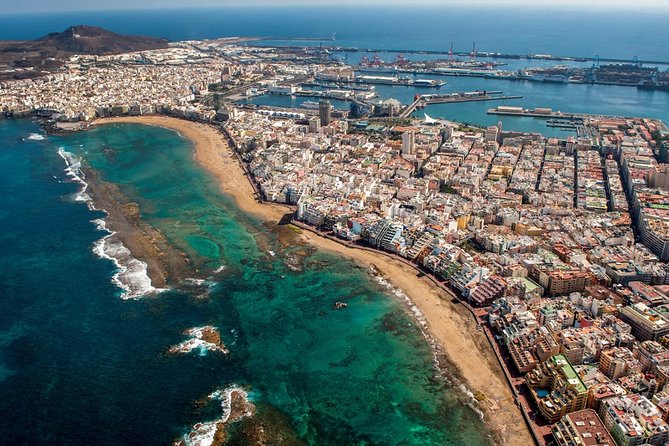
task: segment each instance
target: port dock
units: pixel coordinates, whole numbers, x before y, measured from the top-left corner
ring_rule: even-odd
[[[489,109],[486,114],[509,116],[530,117],[549,120],[552,119],[579,119],[581,120],[590,115],[574,113],[566,113],[559,111],[554,111],[550,108],[546,108],[524,109],[520,107],[502,106]]]
[[[472,92],[459,92],[447,94],[429,94],[417,96],[414,101],[403,110],[398,117],[405,118],[409,116],[417,109],[423,108],[428,105],[436,104],[459,103],[484,101],[507,100],[520,99],[523,97],[517,95],[509,96],[505,96],[502,91],[476,91]]]
[[[337,82],[344,84],[357,84],[380,85],[402,86],[418,88],[420,87],[429,88],[440,88],[447,83],[444,81],[429,79],[415,79],[402,78],[395,76],[381,76],[361,75],[349,80],[347,79],[341,79]]]

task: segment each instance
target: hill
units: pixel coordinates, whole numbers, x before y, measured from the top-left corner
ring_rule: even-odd
[[[60,33],[52,33],[34,41],[28,42],[33,46],[38,46],[42,50],[48,50],[78,54],[84,54],[105,55],[164,48],[168,45],[168,40],[160,38],[117,34],[99,27],[80,25],[71,27]]]
[[[75,54],[98,55],[109,55],[165,48],[168,46],[168,40],[160,38],[117,34],[99,27],[82,25],[68,27],[65,31],[58,33],[51,33],[39,39],[28,41],[0,41],[0,80],[5,79],[35,77],[51,72],[63,65],[66,59]]]

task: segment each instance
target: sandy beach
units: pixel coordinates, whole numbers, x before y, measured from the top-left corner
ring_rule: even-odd
[[[373,266],[395,287],[407,295],[425,317],[428,333],[439,345],[455,372],[478,399],[487,424],[494,436],[494,444],[529,445],[534,443],[494,354],[484,334],[478,330],[471,314],[460,304],[453,302],[454,296],[434,285],[428,277],[420,275],[416,269],[388,255],[347,246],[328,239],[308,231],[301,231],[304,240],[316,247],[343,255],[368,267]],[[96,125],[101,124],[128,122],[155,125],[175,130],[194,143],[196,160],[220,181],[221,190],[235,199],[239,208],[260,218],[271,224],[276,224],[288,213],[292,212],[289,207],[276,204],[261,203],[256,199],[253,188],[223,134],[213,127],[173,118],[158,116],[142,116],[105,119],[96,121]]]

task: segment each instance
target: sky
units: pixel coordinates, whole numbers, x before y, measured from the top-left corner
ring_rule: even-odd
[[[643,9],[650,11],[660,8],[669,10],[669,0],[243,0],[115,0],[111,2],[84,0],[0,0],[0,14],[38,12],[81,11],[86,10],[129,9],[150,9],[186,7],[210,7],[264,5],[282,6],[297,5],[356,5],[365,4],[400,5],[404,4],[413,5],[420,3],[443,6],[453,5],[462,6],[496,6],[519,5],[539,8],[547,6],[554,7],[586,7],[590,9],[632,8],[636,10]]]

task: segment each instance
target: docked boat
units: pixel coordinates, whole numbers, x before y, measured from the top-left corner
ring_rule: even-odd
[[[548,83],[565,83],[569,82],[569,78],[565,75],[549,74],[534,74],[536,75],[531,75],[529,79],[533,81],[543,82]]]
[[[319,102],[313,101],[304,101],[301,105],[302,108],[309,109],[319,109]]]
[[[444,85],[445,85],[446,82],[442,80],[426,79],[417,79],[413,81],[413,86],[416,87],[429,87],[438,88]]]

